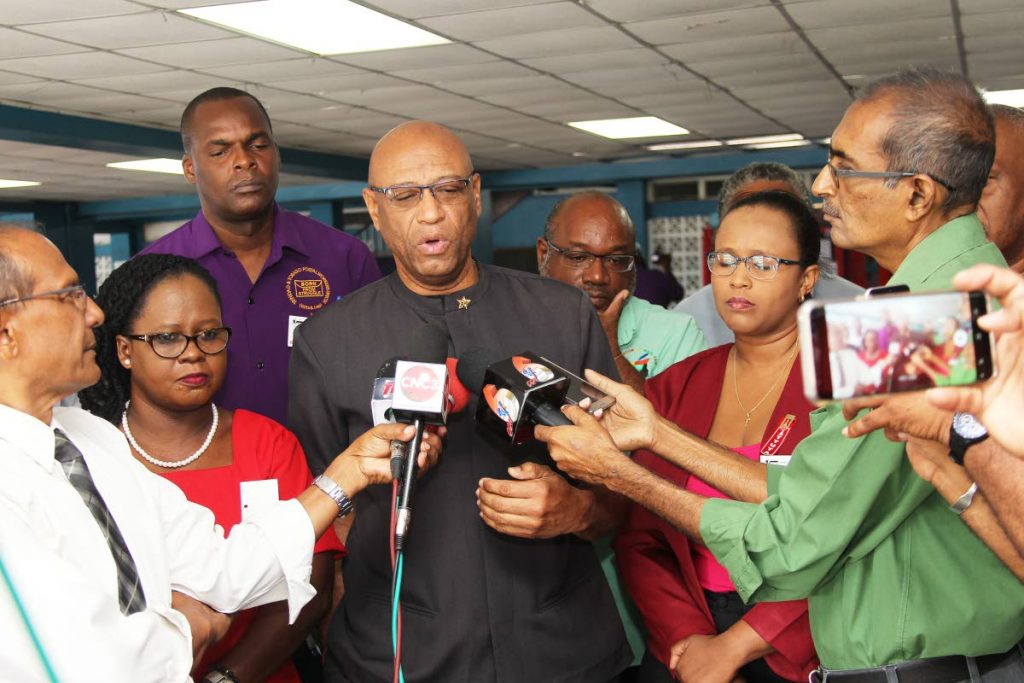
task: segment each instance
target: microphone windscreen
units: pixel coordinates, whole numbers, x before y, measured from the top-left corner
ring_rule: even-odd
[[[477,395],[482,391],[485,374],[488,367],[502,359],[501,355],[495,350],[481,347],[473,347],[460,356],[456,368],[457,377],[461,383],[472,394]]]
[[[454,358],[449,357],[446,361],[449,375],[449,393],[451,400],[451,404],[449,410],[449,414],[461,412],[467,405],[471,396],[470,392],[458,377],[458,368],[459,360]]]
[[[448,355],[448,336],[446,332],[437,326],[429,323],[425,323],[409,337],[409,343],[406,347],[407,351],[405,358],[414,361],[425,363],[434,363],[441,364],[445,363]]]

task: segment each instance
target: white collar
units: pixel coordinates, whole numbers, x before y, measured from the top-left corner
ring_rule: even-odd
[[[5,405],[0,404],[0,441],[9,443],[15,450],[25,454],[47,471],[57,466],[54,455],[55,449],[54,427],[61,427],[55,415],[52,419],[52,424],[48,425],[28,414]]]

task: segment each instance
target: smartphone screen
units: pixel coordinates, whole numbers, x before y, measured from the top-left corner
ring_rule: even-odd
[[[569,387],[565,397],[567,402],[577,405],[585,398],[589,398],[591,402],[587,409],[590,413],[610,407],[615,404],[615,398],[606,394],[590,383],[546,358],[541,357],[543,361],[555,368],[570,381]]]
[[[900,294],[861,299],[826,302],[809,302],[799,311],[802,348],[811,350],[802,354],[805,391],[811,400],[842,400],[854,397],[923,389],[936,386],[965,385],[990,378],[994,371],[991,336],[977,326],[976,319],[988,311],[988,301],[981,292],[935,292],[923,294]]]

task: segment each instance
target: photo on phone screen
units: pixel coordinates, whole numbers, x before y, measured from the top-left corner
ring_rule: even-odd
[[[800,312],[802,359],[805,393],[813,400],[843,400],[854,397],[923,389],[936,386],[965,385],[992,377],[994,370],[991,336],[977,326],[977,318],[988,311],[986,295],[979,292],[935,292],[924,294],[900,294],[853,300],[806,303]]]

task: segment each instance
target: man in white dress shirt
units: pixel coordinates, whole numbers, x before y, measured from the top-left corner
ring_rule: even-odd
[[[0,225],[0,635],[0,681],[187,681],[195,654],[226,631],[227,621],[221,614],[277,600],[287,600],[292,619],[314,593],[309,580],[314,539],[346,508],[345,494],[388,479],[389,439],[410,437],[411,429],[398,424],[366,433],[327,468],[327,479],[293,499],[272,504],[235,528],[227,540],[207,509],[188,503],[179,489],[135,462],[121,433],[109,423],[79,409],[54,407],[62,398],[98,381],[92,329],[103,322],[102,312],[78,284],[78,277],[51,242],[31,230]]]

